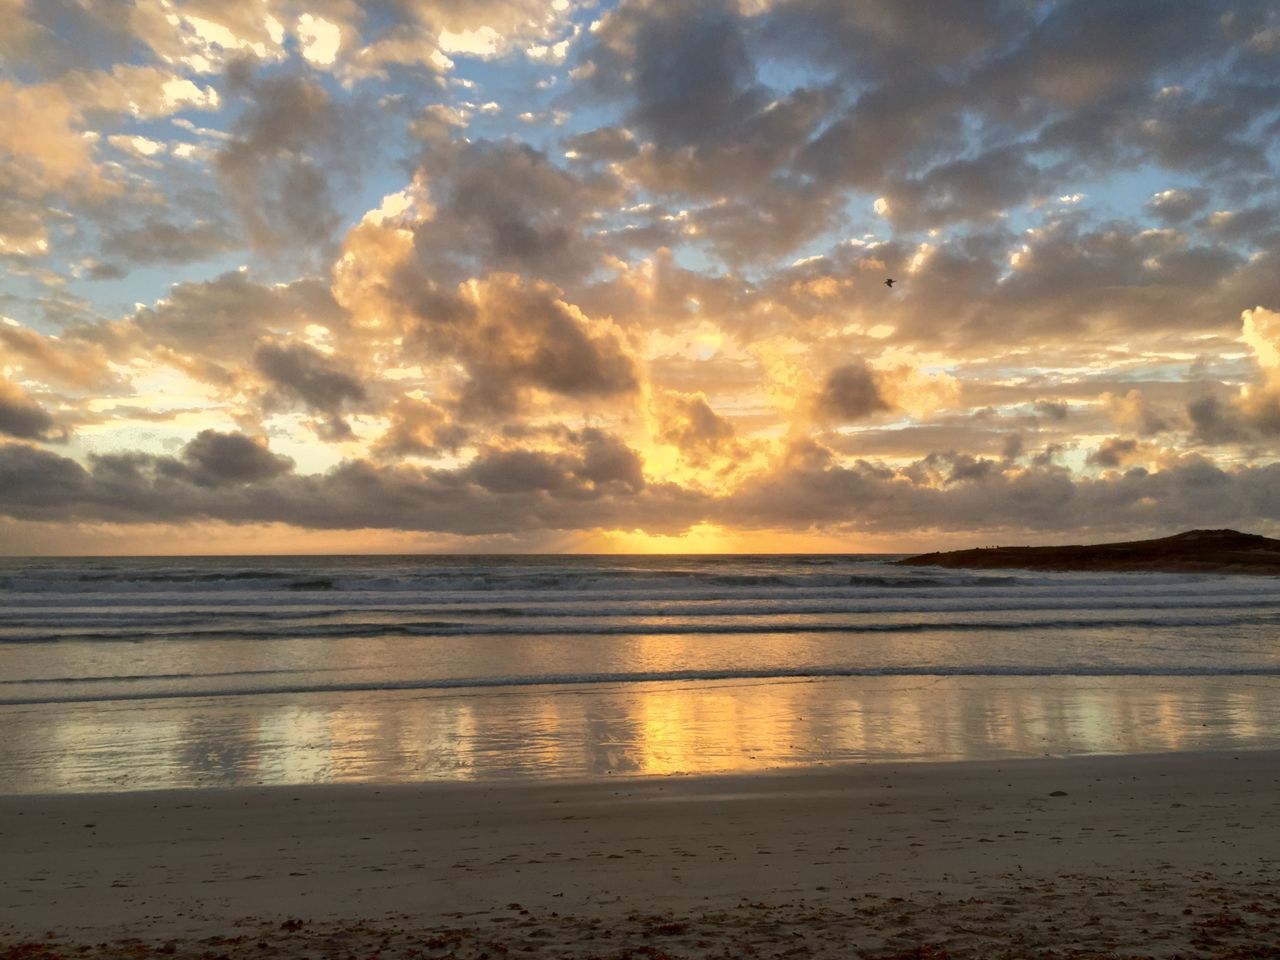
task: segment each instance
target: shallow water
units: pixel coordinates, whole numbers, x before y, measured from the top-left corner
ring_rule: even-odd
[[[863,760],[967,758],[1280,746],[1280,596],[1275,579],[1183,575],[979,573],[893,567],[877,557],[589,558],[333,557],[4,561],[0,571],[0,792],[13,793],[362,780],[392,782],[447,778],[569,777],[722,772]]]

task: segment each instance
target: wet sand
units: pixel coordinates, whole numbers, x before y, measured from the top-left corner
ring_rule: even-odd
[[[1280,949],[1280,752],[1245,752],[852,767],[782,774],[507,784],[315,787],[0,798],[0,936],[12,957],[62,956],[91,944],[80,956],[334,956],[495,957],[507,952],[570,957],[852,956],[1136,956],[1275,957]]]

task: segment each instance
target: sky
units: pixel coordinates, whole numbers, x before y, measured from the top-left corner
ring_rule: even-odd
[[[914,0],[619,0],[0,0],[0,554],[388,552],[849,552],[1123,539],[1211,526],[1280,533],[1280,4],[1261,0],[979,0],[953,5]]]

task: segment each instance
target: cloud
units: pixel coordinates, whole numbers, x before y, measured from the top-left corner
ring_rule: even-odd
[[[379,13],[378,29],[364,32],[364,46],[349,53],[346,73],[353,76],[384,76],[388,66],[414,67],[435,74],[448,73],[454,66],[453,58],[497,59],[531,46],[559,40],[568,27],[568,18],[574,11],[575,3],[546,3],[541,0],[475,0],[463,4],[449,0],[404,0]]]
[[[550,538],[555,530],[801,529],[827,536],[923,529],[1056,531],[1066,521],[1144,527],[1207,514],[1268,521],[1280,418],[1280,325],[1267,308],[1280,304],[1280,218],[1271,141],[1280,127],[1273,16],[1244,0],[1139,0],[1131,4],[986,0],[941,6],[918,0],[620,0],[597,10],[576,2],[403,0],[373,6],[330,0],[304,8],[289,0],[0,3],[7,16],[0,54],[13,68],[0,83],[0,384],[0,430],[9,438],[7,510],[75,522],[273,524]],[[224,273],[229,254],[246,245],[258,264]],[[70,459],[42,455],[75,428]]]
[[[258,341],[264,338],[279,338],[300,333],[310,324],[341,332],[346,324],[345,314],[333,299],[325,283],[311,279],[299,279],[287,284],[271,285],[256,282],[247,271],[230,271],[208,281],[175,283],[166,297],[151,307],[140,308],[120,334],[135,342],[137,349],[155,351],[161,359],[174,363],[195,378],[226,386],[234,386],[239,368],[250,363]]]
[[[293,461],[289,458],[270,453],[265,442],[237,433],[222,433],[212,430],[203,430],[183,447],[182,458],[190,469],[190,480],[200,486],[220,486],[229,484],[257,483],[269,480],[292,469]]]
[[[404,466],[379,466],[364,460],[345,461],[327,473],[303,476],[288,470],[287,465],[250,439],[230,434],[195,439],[179,458],[119,452],[92,458],[89,471],[73,461],[19,444],[0,445],[0,514],[22,519],[98,519],[119,522],[180,522],[203,518],[237,522],[278,522],[314,529],[394,528],[475,534],[551,529],[574,530],[616,526],[626,516],[654,530],[681,530],[701,496],[664,484],[645,484],[638,456],[615,437],[593,430],[564,433],[564,451],[490,450],[466,467],[450,471]]]
[[[1171,429],[1173,425],[1167,416],[1153,408],[1142,391],[1137,389],[1133,389],[1122,395],[1106,392],[1101,395],[1100,401],[1106,406],[1114,424],[1119,428],[1143,436],[1151,436]]]
[[[608,174],[570,172],[550,162],[546,154],[527,145],[479,140],[475,142],[448,141],[431,147],[417,177],[430,196],[431,215],[414,222],[414,243],[420,268],[435,280],[452,283],[498,270],[526,273],[557,282],[575,281],[599,265],[600,251],[586,231],[598,228],[598,212],[622,201],[620,184]]]
[[[456,451],[468,442],[471,432],[464,426],[452,421],[449,411],[432,401],[402,397],[395,402],[389,411],[390,425],[374,446],[374,454],[390,458],[405,456],[436,456],[444,452]]]
[[[1280,222],[1280,217],[1274,207],[1266,205],[1258,205],[1237,211],[1215,211],[1201,221],[1201,225],[1221,240],[1237,243],[1241,242],[1265,245],[1274,242]]]
[[[102,345],[77,335],[60,338],[47,336],[17,324],[0,323],[0,363],[20,371],[24,378],[76,389],[109,391],[118,381],[109,367],[110,356]]]
[[[1034,403],[1034,408],[1038,414],[1052,420],[1060,421],[1066,419],[1070,411],[1070,405],[1060,401],[1038,400]]]
[[[877,373],[863,361],[859,360],[833,369],[828,373],[814,402],[815,413],[820,420],[837,423],[844,423],[862,420],[891,408],[882,393]]]
[[[976,158],[955,160],[935,165],[920,177],[896,180],[884,187],[888,208],[887,216],[897,226],[908,230],[943,226],[957,221],[998,220],[1007,208],[1017,205],[1033,194],[1042,182],[1042,172],[1015,146],[989,151]]]
[[[57,87],[35,85],[21,86],[9,80],[0,80],[0,148],[5,155],[5,165],[12,164],[44,192],[51,192],[95,180],[99,175],[90,142],[81,134],[79,112]]]
[[[1242,390],[1237,404],[1250,423],[1264,435],[1271,436],[1280,435],[1280,313],[1260,307],[1242,313],[1243,339],[1252,350],[1257,364],[1262,374],[1262,383],[1246,385]]]
[[[1252,526],[1280,518],[1280,464],[1226,471],[1201,458],[1188,457],[1154,473],[1140,468],[1096,478],[1074,478],[1061,467],[1002,468],[988,462],[961,459],[959,475],[953,470],[940,485],[923,466],[896,471],[872,463],[836,464],[827,456],[812,454],[744,486],[719,504],[721,515],[740,524],[798,529],[806,525],[874,532],[895,532],[903,529],[1017,531],[1023,535],[1070,531],[1072,535],[1115,536],[1126,531],[1174,530],[1196,526]]]
[[[74,513],[94,512],[96,508],[88,472],[74,460],[43,450],[21,444],[0,444],[0,513],[20,519],[66,520]]]
[[[1192,434],[1194,439],[1209,444],[1252,442],[1280,435],[1280,313],[1259,306],[1242,313],[1242,338],[1252,351],[1256,365],[1261,375],[1259,382],[1244,385],[1235,397],[1228,401],[1208,394],[1188,403],[1187,413],[1193,425]]]
[[[1242,442],[1253,438],[1253,433],[1237,408],[1213,396],[1204,396],[1191,401],[1187,406],[1187,413],[1192,425],[1192,439],[1208,444],[1218,444]]]
[[[54,204],[72,202],[91,208],[121,190],[117,179],[106,176],[95,155],[93,142],[85,130],[82,112],[57,85],[45,83],[20,84],[8,79],[0,79],[0,257],[44,257],[57,235],[51,228],[59,218]]]
[[[0,435],[24,439],[39,440],[54,438],[55,423],[54,418],[41,406],[30,398],[16,385],[0,378]]]
[[[1138,223],[1114,222],[1092,225],[1063,218],[1032,229],[1016,239],[996,233],[969,236],[933,246],[918,271],[902,282],[902,293],[880,313],[884,322],[894,324],[893,340],[930,344],[955,356],[984,351],[1013,338],[1045,348],[1051,344],[1078,349],[1129,340],[1156,330],[1169,340],[1194,331],[1228,331],[1232,318],[1253,304],[1280,298],[1280,280],[1268,272],[1275,264],[1271,252],[1249,259],[1225,246],[1201,244],[1177,231],[1143,229]],[[884,245],[874,252],[890,267],[911,257],[901,246]],[[1001,270],[1002,258],[1011,269]]]
[[[460,364],[464,376],[454,389],[454,403],[466,418],[509,416],[533,390],[581,400],[617,397],[638,389],[637,365],[619,330],[607,320],[589,317],[553,285],[502,273],[464,283],[453,290],[443,289],[422,275],[413,261],[389,262],[389,278],[375,272],[344,293],[344,301],[358,302],[363,286],[372,286],[403,325],[404,357],[430,363],[450,358]]]
[[[716,412],[702,393],[685,394],[674,391],[665,391],[658,400],[658,436],[662,441],[674,445],[695,465],[706,464],[712,457],[739,454],[743,450],[736,438],[736,431],[731,421]]]
[[[80,110],[123,114],[145,120],[169,116],[190,110],[213,111],[221,107],[221,97],[212,85],[192,80],[170,67],[117,63],[109,70],[71,70],[59,77],[58,83],[67,96]]]
[[[1149,212],[1168,224],[1179,224],[1188,220],[1206,206],[1210,198],[1209,190],[1202,188],[1190,189],[1167,189],[1154,194],[1145,207]]]
[[[423,315],[417,332],[427,344],[435,340],[451,345],[469,367],[470,378],[464,389],[463,404],[499,412],[515,407],[514,390],[526,385],[569,397],[605,397],[633,392],[638,384],[635,364],[617,333],[606,323],[592,320],[571,304],[560,299],[560,291],[543,284],[527,284],[514,277],[500,275],[482,283],[471,283],[461,293],[461,303],[475,323],[459,338],[457,328],[442,331],[436,325],[437,316]]]
[[[344,410],[367,399],[365,387],[357,378],[318,350],[301,343],[284,344],[268,342],[258,346],[253,355],[254,368],[264,376],[273,389],[267,403],[269,408],[299,403],[307,409],[327,415],[323,435],[326,439],[346,439],[352,436],[351,428],[341,415]]]
[[[645,487],[641,458],[622,441],[599,430],[589,429],[579,432],[568,431],[562,435],[570,449],[563,451],[517,449],[484,451],[459,474],[493,494],[526,494],[533,491],[540,491],[571,499],[590,499],[605,494],[636,494]]]
[[[204,260],[239,246],[239,239],[226,223],[217,220],[180,223],[153,214],[145,216],[138,226],[119,225],[108,228],[103,237],[102,250],[115,261],[121,259],[131,264],[182,264]]]
[[[627,131],[598,132],[574,138],[567,144],[575,157],[597,162],[615,162],[624,178],[655,194],[698,197],[708,204],[688,212],[683,234],[705,241],[731,263],[786,252],[830,225],[834,215],[834,197],[826,186],[789,169],[806,141],[819,128],[830,105],[827,91],[808,87],[777,93],[758,81],[755,60],[748,48],[750,27],[733,4],[712,0],[679,5],[628,1],[603,16],[580,55],[590,65],[579,85],[594,97],[624,104]]]
[[[88,471],[72,460],[21,444],[0,445],[0,514],[18,518],[127,522],[181,522],[207,518],[233,523],[279,522],[310,529],[405,529],[474,535],[497,532],[520,534],[541,530],[639,529],[673,534],[701,522],[732,523],[736,528],[892,532],[908,526],[942,531],[1015,530],[1026,533],[1068,532],[1111,536],[1126,530],[1176,529],[1196,525],[1251,526],[1280,519],[1280,465],[1245,466],[1228,472],[1199,457],[1177,458],[1157,472],[1138,467],[1093,478],[1075,477],[1061,467],[1016,465],[957,453],[935,454],[900,469],[868,461],[840,463],[826,449],[808,442],[797,444],[772,470],[759,472],[731,492],[715,497],[665,483],[645,482],[638,456],[618,439],[600,431],[566,431],[561,449],[488,449],[467,466],[447,470],[347,461],[322,474],[298,475],[248,438],[229,435],[191,442],[180,458],[121,452],[92,458]],[[218,456],[219,447],[236,452]]]
[[[747,52],[741,19],[730,4],[711,0],[674,6],[654,3],[625,3],[605,17],[595,35],[595,46],[587,52],[595,64],[592,82],[604,88],[628,76],[632,78],[627,93],[635,98],[629,119],[663,148],[689,147],[724,139],[742,120],[758,111],[767,100],[767,92],[755,82],[754,65]]]
[[[1103,441],[1101,445],[1087,456],[1086,462],[1092,465],[1108,468],[1115,468],[1139,458],[1142,454],[1138,441],[1132,438],[1111,437]]]
[[[1143,88],[1154,74],[1184,64],[1211,58],[1229,43],[1222,21],[1222,5],[1212,0],[1144,0],[1100,11],[1085,0],[1054,4],[1020,44],[996,58],[979,73],[984,84],[1011,97],[1028,94],[1045,104],[1062,108],[1085,108]]]
[[[356,157],[353,149],[365,125],[357,108],[335,102],[320,82],[295,74],[252,76],[250,64],[235,64],[228,75],[229,87],[249,98],[249,104],[232,125],[233,137],[224,144],[216,156],[215,167],[233,209],[242,220],[254,247],[273,256],[326,245],[340,222],[331,193],[331,177],[352,171]]]

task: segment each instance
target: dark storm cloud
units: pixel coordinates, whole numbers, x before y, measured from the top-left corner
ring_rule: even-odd
[[[876,413],[892,409],[882,394],[876,372],[863,361],[857,361],[834,369],[828,374],[815,400],[815,410],[819,419],[832,422],[851,422],[864,419]]]

